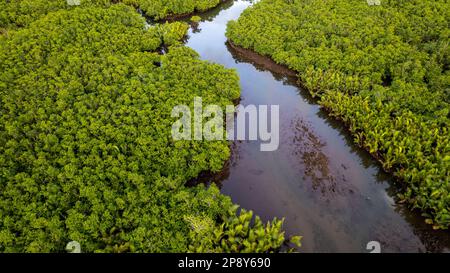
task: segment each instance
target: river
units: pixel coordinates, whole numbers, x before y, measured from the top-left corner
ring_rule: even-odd
[[[404,205],[395,203],[396,186],[391,175],[385,173],[377,162],[366,152],[355,145],[343,126],[326,115],[304,89],[298,85],[295,75],[267,59],[245,51],[235,49],[226,43],[225,31],[227,22],[238,18],[242,11],[252,3],[246,1],[228,1],[215,8],[199,15],[202,19],[198,26],[190,29],[187,45],[199,53],[202,59],[236,70],[240,78],[242,105],[280,105],[280,148],[273,152],[261,152],[259,141],[237,141],[232,144],[233,155],[222,172],[209,178],[219,185],[222,193],[231,197],[233,201],[246,209],[252,210],[266,222],[274,217],[285,218],[284,227],[288,235],[303,235],[301,252],[370,252],[366,248],[368,241],[380,242],[382,252],[450,252],[450,233],[443,231],[435,231],[425,224],[419,213],[409,211]]]

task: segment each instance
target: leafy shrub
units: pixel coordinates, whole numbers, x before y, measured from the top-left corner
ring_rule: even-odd
[[[162,19],[170,15],[185,14],[191,13],[197,11],[204,11],[208,9],[212,8],[218,5],[222,0],[156,0],[137,0],[139,7],[143,10],[145,14],[153,18],[158,19]]]

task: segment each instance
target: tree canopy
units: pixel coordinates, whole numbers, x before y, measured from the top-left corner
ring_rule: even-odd
[[[223,1],[219,0],[80,0],[79,7],[107,7],[120,2],[138,8],[142,11],[149,17],[153,19],[159,20],[171,15],[186,14],[198,11],[204,11],[216,6]],[[63,9],[73,9],[77,7],[76,5],[69,5],[67,0],[0,0],[0,29],[6,29],[26,26],[35,20],[51,12]]]
[[[118,4],[107,7],[77,7],[50,12],[25,26],[0,37],[0,252],[44,252],[63,251],[69,241],[79,241],[83,252],[118,252],[255,251],[260,252],[277,251],[285,240],[280,221],[276,219],[265,226],[259,218],[233,204],[229,198],[221,194],[215,185],[186,187],[185,182],[197,176],[202,171],[219,171],[230,153],[227,141],[174,141],[171,136],[171,111],[173,106],[181,104],[192,105],[194,96],[202,96],[205,102],[225,106],[240,96],[238,78],[235,72],[218,65],[199,60],[197,53],[180,42],[189,27],[183,23],[161,24],[146,27],[144,18],[129,6]],[[164,55],[159,48],[164,46],[169,49]]]
[[[301,82],[313,95],[320,98],[319,103],[333,115],[346,123],[358,143],[381,161],[385,169],[391,171],[404,182],[405,190],[398,196],[408,201],[411,207],[420,209],[429,222],[436,228],[447,228],[450,224],[450,142],[449,138],[450,98],[450,49],[449,44],[450,26],[450,3],[445,0],[383,0],[380,5],[369,5],[364,0],[261,0],[243,12],[239,20],[228,23],[227,36],[233,43],[271,57],[277,62],[297,71]]]

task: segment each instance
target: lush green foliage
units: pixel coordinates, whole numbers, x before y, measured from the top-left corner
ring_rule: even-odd
[[[171,15],[184,14],[192,13],[196,11],[205,11],[218,5],[223,0],[121,0],[125,3],[131,3],[134,5],[139,7],[146,15],[156,19],[162,19],[166,17]]]
[[[197,16],[192,16],[190,20],[191,22],[196,23],[200,22],[201,21],[201,17]]]
[[[40,17],[45,15],[50,12],[62,9],[70,9],[77,8],[74,6],[69,6],[66,0],[0,0],[0,28],[6,29],[26,26]],[[80,0],[80,6],[84,7],[101,6],[105,7],[109,6],[111,2],[116,2],[109,0]]]
[[[234,43],[272,57],[276,62],[284,64],[299,72],[299,78],[314,96],[320,96],[320,104],[327,108],[333,116],[343,120],[349,127],[357,142],[380,160],[386,170],[391,170],[406,183],[406,190],[401,196],[415,208],[420,208],[435,228],[447,228],[450,224],[450,142],[449,138],[450,84],[450,49],[449,45],[450,3],[445,0],[381,0],[381,6],[370,6],[363,0],[262,0],[244,12],[238,21],[229,22],[227,35]]]
[[[148,16],[155,19],[162,19],[170,15],[190,13],[197,11],[204,11],[218,5],[222,0],[80,0],[80,7],[107,7],[115,3],[121,2],[125,4],[131,5],[137,8],[138,7]],[[42,16],[50,12],[62,9],[72,9],[76,7],[68,5],[67,0],[0,0],[0,29],[6,29],[25,26]]]
[[[16,31],[12,31],[0,38],[0,252],[39,252],[62,251],[70,240],[79,241],[84,252],[237,251],[277,251],[284,240],[284,235],[280,228],[281,222],[276,219],[265,227],[257,219],[255,224],[250,224],[248,212],[239,215],[228,197],[221,195],[216,186],[186,188],[184,183],[205,170],[218,171],[230,154],[227,141],[173,141],[171,134],[171,107],[180,104],[192,105],[194,96],[202,96],[205,103],[227,105],[239,96],[238,77],[234,71],[199,60],[197,53],[178,42],[186,34],[187,25],[183,23],[165,24],[146,27],[144,19],[130,7],[120,4],[108,8],[88,7],[53,12]],[[208,232],[205,236],[198,237],[198,223],[206,223]],[[239,220],[245,225],[245,233],[239,233],[239,241],[231,236],[241,231]],[[168,54],[160,54],[161,45],[168,48]]]
[[[238,218],[236,217],[238,206],[236,205],[229,208],[228,213],[228,217],[223,219],[223,223],[218,228],[213,225],[212,221],[206,221],[202,218],[190,216],[184,218],[191,226],[192,232],[189,234],[195,243],[189,246],[189,250],[193,252],[202,252],[206,250],[217,252],[236,252],[249,253],[272,252],[278,250],[280,246],[285,242],[285,238],[281,229],[282,221],[275,221],[264,226],[258,215],[254,219],[252,211],[241,210]],[[300,247],[301,236],[292,236],[289,241]]]

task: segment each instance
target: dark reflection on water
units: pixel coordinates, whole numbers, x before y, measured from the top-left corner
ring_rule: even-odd
[[[341,124],[330,118],[316,105],[314,100],[297,83],[296,77],[290,72],[267,59],[236,48],[226,43],[225,33],[226,23],[230,20],[237,19],[239,15],[251,3],[244,1],[229,1],[218,8],[201,15],[204,20],[191,32],[187,44],[198,52],[202,59],[217,63],[236,70],[240,77],[241,91],[241,104],[269,105],[276,104],[280,106],[280,145],[278,150],[273,152],[260,152],[259,142],[237,141],[232,144],[232,157],[220,174],[203,174],[193,183],[214,181],[221,187],[221,191],[244,208],[253,210],[265,220],[285,217],[284,227],[288,234],[299,234],[303,236],[301,252],[367,252],[366,245],[369,241],[380,241],[383,252],[450,252],[450,232],[433,231],[417,213],[412,213],[402,205],[396,203],[393,197],[396,193],[394,182],[367,153],[356,146]]]

